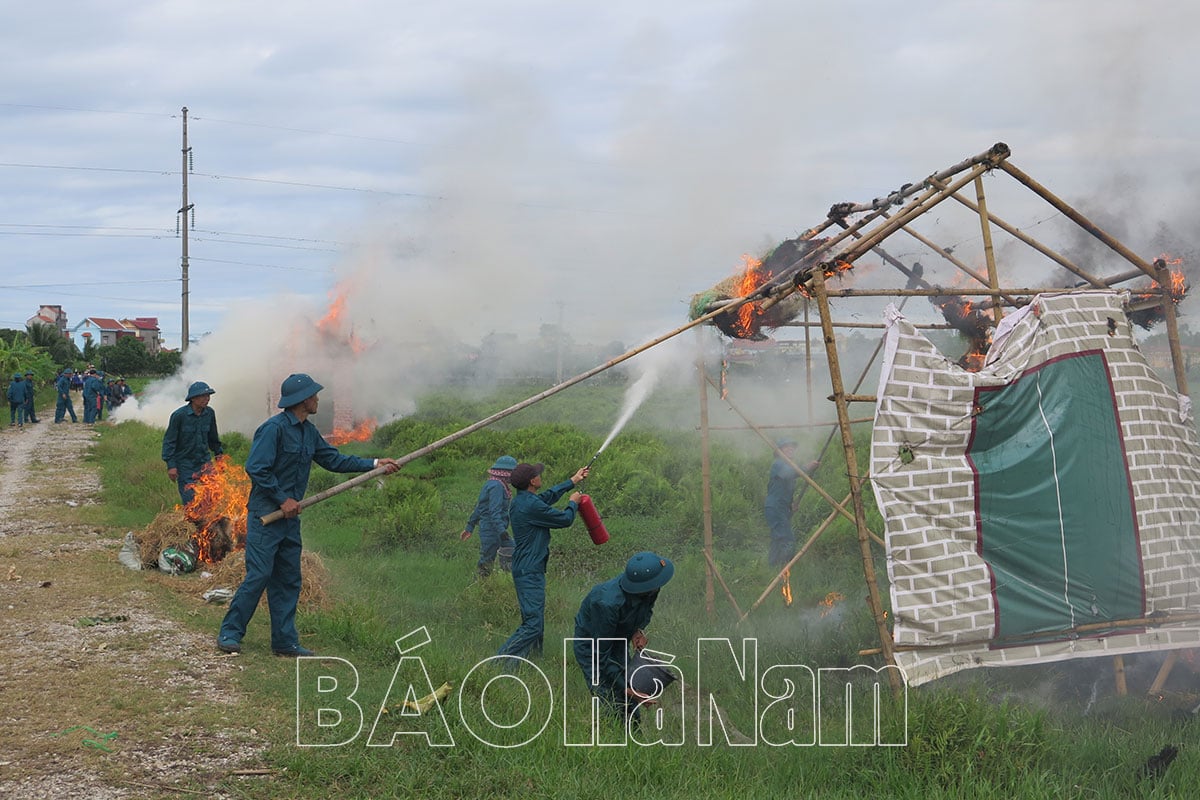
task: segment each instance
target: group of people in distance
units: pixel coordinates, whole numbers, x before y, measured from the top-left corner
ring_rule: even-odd
[[[123,378],[110,379],[105,383],[103,374],[90,366],[79,383],[84,407],[84,422],[89,423],[101,421],[105,410],[112,410],[134,394]],[[26,422],[38,423],[35,404],[35,372],[29,371],[14,373],[5,393],[10,405],[10,427],[23,428]],[[55,423],[62,423],[68,414],[73,422],[78,422],[71,393],[74,388],[75,372],[73,368],[67,367],[58,372],[54,379],[56,398]]]
[[[73,423],[78,422],[71,391],[81,391],[84,423],[102,422],[105,410],[111,411],[125,402],[133,393],[123,377],[108,380],[102,372],[90,366],[85,372],[76,373],[73,368],[67,367],[59,372],[54,381],[56,396],[55,423],[63,423],[68,415]]]

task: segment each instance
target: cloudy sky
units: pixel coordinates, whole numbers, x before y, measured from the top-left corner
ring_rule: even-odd
[[[560,321],[578,338],[637,342],[684,322],[688,298],[734,272],[741,259],[820,222],[833,202],[869,200],[1006,141],[1014,163],[1140,249],[1194,237],[1200,128],[1195,60],[1200,12],[1177,0],[1060,0],[865,2],[572,2],[448,0],[432,3],[209,0],[205,3],[69,1],[7,8],[0,38],[0,327],[20,327],[42,302],[62,304],[73,325],[87,316],[158,316],[167,344],[179,345],[183,113],[188,108],[189,168],[190,329],[193,337],[235,328],[280,330],[323,313],[340,292],[357,332],[401,345],[415,331],[444,330],[467,342],[497,331],[523,334]],[[1001,215],[1021,227],[1046,223],[1046,207],[1016,204]]]

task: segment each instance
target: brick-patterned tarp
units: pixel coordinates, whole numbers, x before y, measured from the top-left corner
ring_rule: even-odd
[[[1129,294],[1117,291],[1083,291],[1040,296],[1001,323],[983,369],[972,373],[953,364],[893,308],[888,308],[885,351],[871,449],[871,481],[885,524],[895,643],[916,649],[899,649],[895,657],[912,686],[970,667],[1011,665],[1200,646],[1200,622],[1109,629],[1050,637],[1036,644],[998,642],[995,572],[982,555],[976,476],[969,453],[979,390],[1010,385],[1051,362],[1084,353],[1101,353],[1107,366],[1133,506],[1133,521],[1141,562],[1144,618],[1200,614],[1200,451],[1190,401],[1164,384],[1147,364],[1134,339],[1125,308]],[[1047,520],[1046,535],[1058,537],[1058,518]],[[1093,502],[1086,497],[1063,497],[1061,503]]]

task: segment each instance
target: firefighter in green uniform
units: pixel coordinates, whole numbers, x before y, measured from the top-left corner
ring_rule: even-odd
[[[54,423],[62,423],[65,419],[65,415],[69,413],[72,423],[78,422],[70,393],[72,388],[72,380],[74,373],[72,368],[66,367],[55,381],[56,399],[55,417]]]
[[[182,504],[186,506],[194,497],[193,482],[196,476],[211,459],[211,455],[221,455],[223,451],[219,437],[215,411],[209,407],[210,397],[216,391],[202,380],[190,384],[185,397],[186,403],[171,414],[163,439],[161,456],[167,467],[168,477],[177,483]]]

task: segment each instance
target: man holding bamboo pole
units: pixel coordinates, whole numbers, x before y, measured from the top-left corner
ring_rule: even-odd
[[[229,653],[241,652],[241,639],[265,589],[268,596],[271,625],[271,649],[276,655],[293,657],[313,655],[312,651],[301,646],[294,622],[301,588],[300,500],[306,492],[312,462],[332,472],[364,472],[382,466],[389,474],[400,467],[392,458],[371,459],[343,454],[325,441],[309,418],[318,411],[318,394],[323,387],[306,374],[292,374],[281,384],[279,407],[285,410],[264,422],[255,432],[245,467],[252,484],[247,504],[246,576],[230,604],[217,638],[217,649]],[[279,508],[283,518],[265,525],[262,517]]]

